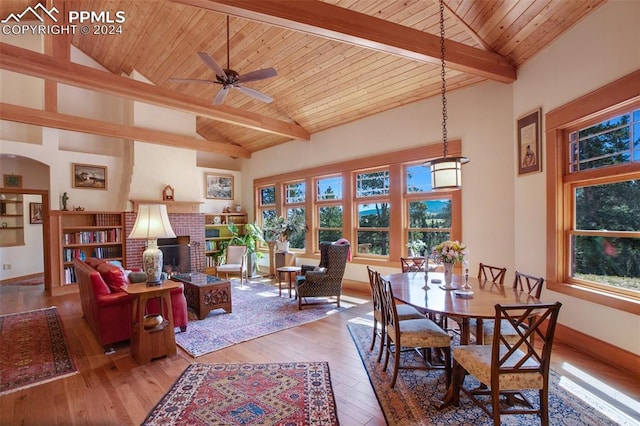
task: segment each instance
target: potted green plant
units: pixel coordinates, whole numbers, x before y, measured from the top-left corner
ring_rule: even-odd
[[[289,242],[292,235],[300,232],[305,233],[308,229],[306,224],[304,215],[297,213],[295,213],[287,217],[279,216],[267,220],[264,226],[267,235],[275,240],[277,245],[278,251],[283,252],[288,252],[289,248]]]
[[[224,248],[225,251],[227,245],[243,245],[247,246],[247,258],[249,275],[252,277],[257,275],[257,264],[256,259],[259,259],[263,257],[263,253],[258,250],[258,244],[264,242],[262,229],[256,224],[248,224],[244,225],[244,232],[241,234],[239,228],[233,223],[229,223],[227,228],[233,236],[230,238]]]

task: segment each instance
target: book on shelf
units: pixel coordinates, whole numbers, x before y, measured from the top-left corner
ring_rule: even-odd
[[[71,267],[65,267],[64,270],[64,284],[73,284],[77,282],[76,277],[76,275],[74,267],[70,266]]]

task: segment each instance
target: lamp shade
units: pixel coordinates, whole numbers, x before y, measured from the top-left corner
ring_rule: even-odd
[[[444,157],[436,159],[424,164],[430,168],[431,176],[432,190],[436,191],[441,190],[449,190],[458,189],[462,187],[461,174],[461,165],[467,163],[469,160],[465,157]]]
[[[166,205],[162,204],[151,204],[149,205],[139,205],[135,224],[132,231],[129,236],[130,239],[147,239],[147,248],[143,253],[143,264],[144,270],[147,275],[147,285],[160,285],[163,266],[163,253],[157,246],[157,238],[175,238],[176,236],[169,222]]]
[[[170,224],[165,204],[142,204],[138,206],[138,211],[135,223],[129,237],[131,239],[144,239],[175,238],[176,236]]]

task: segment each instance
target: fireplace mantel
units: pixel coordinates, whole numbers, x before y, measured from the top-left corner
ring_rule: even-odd
[[[143,204],[165,204],[167,207],[167,213],[200,213],[200,206],[204,202],[192,201],[184,201],[162,200],[130,200],[133,204],[133,211],[137,213],[138,205]]]

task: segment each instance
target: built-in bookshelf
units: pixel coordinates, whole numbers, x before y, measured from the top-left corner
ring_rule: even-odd
[[[244,226],[247,222],[247,213],[237,213],[227,213],[205,214],[205,273],[210,274],[215,274],[219,256],[223,254],[224,245],[231,239],[232,235],[228,228],[228,224],[232,223],[237,225],[240,235],[243,231]]]
[[[0,198],[0,247],[16,246],[25,244],[24,235],[24,218],[23,195],[14,193],[1,193]]]
[[[92,257],[120,261],[125,267],[125,255],[124,214],[120,212],[57,211],[51,211],[52,242],[52,278],[51,291],[52,295],[69,292],[77,291],[77,284],[75,272],[72,262],[76,258],[83,260]]]

